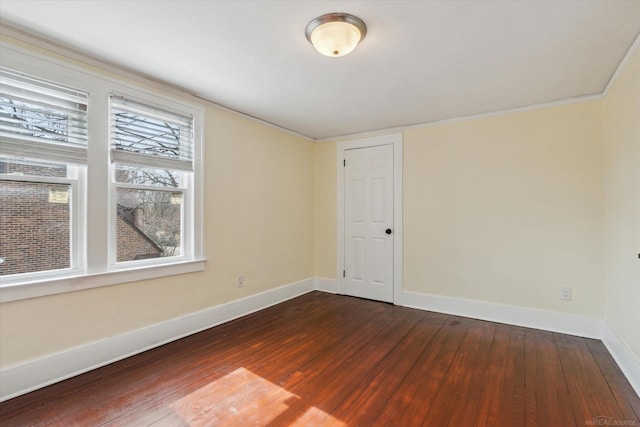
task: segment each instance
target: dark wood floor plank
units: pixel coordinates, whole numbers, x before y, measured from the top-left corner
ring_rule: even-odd
[[[381,332],[380,324],[387,324],[393,320],[391,314],[394,309],[391,305],[382,305],[386,310],[365,323],[357,326],[358,333],[351,334],[350,338],[330,346],[319,349],[307,349],[313,356],[308,362],[299,367],[293,374],[286,378],[277,378],[274,382],[282,387],[262,400],[265,405],[275,405],[284,400],[293,407],[296,402],[298,407],[306,403],[297,398],[291,398],[290,390],[303,396],[307,389],[314,387],[326,388],[325,381],[330,377],[334,376],[333,372],[341,360],[349,358]],[[260,415],[256,414],[251,418],[244,421],[261,425],[256,418]],[[307,406],[307,410],[318,413],[314,406]],[[346,329],[344,325],[339,330]],[[291,411],[296,410],[294,407]]]
[[[329,380],[341,375],[335,371],[339,368],[337,354],[348,360],[363,347],[369,344],[372,339],[377,339],[380,332],[380,324],[386,324],[390,328],[398,327],[398,322],[393,313],[395,307],[388,305],[378,305],[386,309],[371,318],[369,322],[337,325],[333,330],[343,335],[341,339],[333,342],[329,345],[318,347],[314,341],[314,350],[305,349],[309,357],[297,362],[293,373],[273,373],[274,366],[264,366],[266,371],[251,368],[280,386],[263,397],[262,402],[267,405],[280,405],[284,404],[285,408],[275,419],[269,416],[268,424],[266,419],[262,419],[257,412],[244,414],[243,423],[258,425],[283,425],[298,417],[311,416],[320,421],[326,413],[318,408],[322,403],[321,392],[326,389],[333,390],[334,396],[337,387],[332,387]],[[349,341],[348,337],[356,338]]]
[[[473,402],[473,412],[464,418],[465,425],[484,426],[513,425],[524,425],[525,411],[523,395],[524,381],[524,372],[523,335],[522,328],[517,328],[504,325],[497,325],[494,336],[491,353],[486,371],[479,373],[481,388],[476,392]]]
[[[391,396],[403,381],[422,353],[447,320],[448,316],[434,313],[430,313],[412,329],[405,337],[381,362],[376,369],[372,370],[364,381],[332,412],[333,417],[323,424],[327,426],[344,424],[351,425],[371,425]]]
[[[342,341],[369,320],[389,309],[389,305],[377,305],[372,308],[363,307],[357,300],[351,300],[349,304],[343,305],[340,310],[335,305],[330,316],[316,313],[310,317],[300,316],[296,320],[307,327],[303,329],[289,321],[286,328],[269,328],[270,334],[261,333],[253,335],[249,338],[242,341],[240,348],[234,345],[226,351],[217,352],[205,358],[205,363],[201,364],[207,368],[207,372],[197,371],[191,373],[186,382],[184,377],[179,379],[176,384],[157,384],[169,390],[162,400],[158,399],[150,405],[169,399],[179,399],[183,396],[219,380],[219,378],[231,375],[238,369],[254,372],[277,384],[281,382],[281,376],[288,376],[307,360],[313,357],[313,353],[308,351],[310,345],[316,351],[320,351],[324,348]],[[201,400],[195,406],[220,405],[215,399],[208,403]],[[131,422],[137,421],[129,415],[122,421]],[[345,323],[345,316],[355,319],[350,323]],[[242,393],[233,393],[243,400]],[[192,414],[183,413],[190,420]],[[271,336],[272,333],[278,335],[280,339]],[[143,409],[148,410],[153,409],[148,405]],[[241,367],[236,361],[242,360]],[[209,411],[216,411],[211,406]],[[236,418],[242,416],[235,413]],[[230,402],[221,402],[225,405]],[[183,405],[182,410],[186,410]]]
[[[586,339],[586,343],[603,375],[608,384],[611,392],[615,398],[623,417],[623,421],[635,421],[635,425],[640,425],[640,400],[630,400],[625,397],[634,393],[632,386],[624,376],[611,355],[606,349],[605,345],[600,340]]]
[[[357,329],[358,333],[347,333],[348,338],[337,341],[328,346],[318,347],[314,345],[314,349],[306,349],[309,355],[306,361],[298,365],[292,374],[276,376],[270,375],[274,379],[275,383],[281,386],[284,394],[289,394],[288,390],[302,394],[308,388],[320,384],[324,384],[336,369],[340,360],[350,358],[380,333],[380,324],[392,324],[393,317],[392,313],[393,307],[389,305],[383,305],[385,311],[378,314],[368,321],[361,324],[343,325],[335,329],[341,331],[351,327]],[[277,395],[273,399],[280,399]],[[341,354],[341,358],[335,356]]]
[[[525,387],[527,400],[535,402],[535,407],[527,420],[527,426],[572,426],[576,425],[566,382],[552,333],[527,329],[524,335],[525,361]]]
[[[395,425],[421,425],[425,415],[432,406],[433,399],[442,383],[446,380],[450,367],[457,355],[462,342],[473,322],[466,319],[450,317],[432,340],[416,362],[407,376],[397,389],[376,419],[374,425],[384,426]]]
[[[487,369],[495,332],[495,325],[488,322],[476,322],[469,327],[443,382],[438,388],[433,399],[433,403],[428,410],[422,423],[426,425],[460,425],[458,420],[462,417],[473,420],[469,425],[475,424],[479,415],[474,409],[473,400],[477,398],[478,385]]]
[[[368,342],[351,354],[345,356],[342,360],[334,358],[335,366],[325,370],[325,376],[314,382],[308,383],[301,387],[297,384],[285,385],[285,389],[293,391],[301,398],[293,404],[274,421],[272,425],[287,425],[296,422],[302,425],[320,425],[335,409],[367,376],[388,354],[415,326],[427,313],[416,310],[406,310],[393,307],[390,320],[383,322],[379,333],[371,338]],[[317,409],[310,412],[311,406]]]
[[[165,400],[176,398],[176,394],[188,394],[205,383],[225,374],[225,366],[252,353],[270,354],[273,349],[282,346],[277,338],[283,334],[289,337],[297,330],[290,317],[279,318],[281,310],[299,318],[301,322],[320,323],[325,319],[330,327],[347,315],[369,315],[353,301],[337,301],[329,316],[324,313],[326,309],[321,305],[314,305],[307,310],[301,311],[294,305],[286,303],[281,307],[265,310],[273,313],[273,324],[264,321],[265,314],[251,315],[255,321],[239,320],[158,348],[132,359],[143,360],[136,369],[126,370],[128,382],[122,382],[120,365],[128,365],[130,358],[96,371],[98,376],[94,382],[82,385],[86,393],[73,395],[79,404],[71,405],[81,410],[74,415],[82,419],[83,411],[90,411],[97,407],[102,409],[97,416],[97,423],[105,423],[123,416],[130,417],[132,413],[142,413],[156,405],[162,405]],[[63,425],[69,417],[54,404],[50,404],[51,412],[48,419],[53,423],[59,420]],[[76,390],[75,382],[83,376],[60,383],[61,390]],[[28,416],[28,407],[19,411]],[[100,375],[114,369],[113,375]]]
[[[272,387],[269,393],[265,393],[260,399],[260,405],[284,408],[280,418],[286,417],[290,414],[302,410],[311,410],[315,408],[305,400],[296,396],[289,391],[297,388],[308,387],[316,383],[322,384],[325,379],[324,374],[331,371],[336,363],[335,354],[340,353],[346,358],[355,350],[369,341],[378,331],[377,321],[388,321],[392,305],[379,305],[385,308],[384,312],[380,313],[376,316],[376,322],[367,322],[363,324],[343,325],[333,330],[338,331],[344,331],[351,327],[363,331],[363,334],[356,334],[359,338],[349,341],[348,345],[344,345],[344,339],[342,345],[324,346],[319,347],[314,343],[313,348],[304,348],[311,356],[304,364],[296,363],[297,367],[293,373],[283,376],[273,375],[274,366],[266,367],[271,372],[261,374],[279,387]],[[258,411],[249,412],[241,411],[237,414],[229,417],[225,422],[232,422],[236,419],[241,419],[243,424],[260,425],[265,425],[272,421],[272,414],[263,415]],[[249,366],[254,372],[261,372],[255,367]]]
[[[581,426],[597,417],[603,417],[615,420],[622,420],[622,414],[613,395],[594,358],[586,343],[584,338],[557,334],[553,334],[556,344],[568,389],[576,424]]]
[[[360,299],[314,292],[0,404],[0,426],[162,426],[260,425],[343,426],[347,425],[412,426],[428,425],[545,426],[585,425],[585,421],[600,416],[637,422],[640,401],[601,342],[592,340],[404,308]]]

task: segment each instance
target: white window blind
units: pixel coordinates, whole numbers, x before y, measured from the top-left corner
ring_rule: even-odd
[[[75,164],[87,164],[87,120],[88,94],[79,90],[5,68],[0,66],[0,153],[15,156],[58,161]]]
[[[113,163],[130,164],[146,167],[163,168],[186,171],[193,171],[193,117],[179,114],[146,105],[111,94],[110,99],[110,126],[111,158]]]

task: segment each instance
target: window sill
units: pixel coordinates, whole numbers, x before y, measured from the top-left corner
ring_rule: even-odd
[[[199,259],[163,265],[148,266],[94,274],[85,274],[45,280],[41,280],[0,286],[0,303],[76,291],[137,281],[194,272],[203,271],[206,263],[206,259]]]

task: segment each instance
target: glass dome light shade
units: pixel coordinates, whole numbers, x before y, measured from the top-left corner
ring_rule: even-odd
[[[351,52],[364,37],[366,33],[366,27],[363,21],[353,15],[335,13],[324,15],[315,19],[307,26],[306,35],[308,39],[321,54],[331,57],[338,57],[343,56]]]

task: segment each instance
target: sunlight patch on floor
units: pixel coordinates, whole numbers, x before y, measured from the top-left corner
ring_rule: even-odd
[[[230,373],[183,397],[170,405],[171,409],[189,426],[208,426],[212,425],[223,426],[242,426],[251,425],[266,426],[273,422],[278,424],[319,425],[325,422],[333,426],[344,426],[345,424],[319,409],[313,406],[303,409],[303,413],[297,414],[301,410],[299,397],[244,368],[238,368]]]

